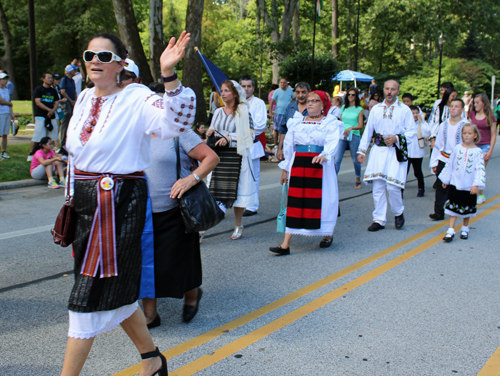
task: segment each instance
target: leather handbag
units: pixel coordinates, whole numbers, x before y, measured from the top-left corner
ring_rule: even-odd
[[[223,136],[221,133],[216,130],[214,131],[220,135],[220,137],[216,137],[215,133],[208,137],[207,136],[207,140],[206,144],[212,149],[216,151],[216,150],[229,147],[230,142],[228,138]],[[227,142],[225,146],[217,146],[215,145],[217,141],[218,141],[222,138],[226,138],[226,139]]]
[[[286,199],[288,195],[288,185],[283,183],[282,188],[281,209],[279,214],[277,217],[277,232],[280,233],[285,233],[286,227],[286,214],[287,210],[286,203]]]
[[[185,227],[185,233],[194,233],[207,230],[215,226],[223,220],[225,214],[218,205],[204,182],[200,181],[194,186],[182,195],[178,200],[179,206]],[[178,138],[174,139],[177,158],[177,179],[180,179],[180,169],[181,171],[179,144]]]
[[[66,201],[60,211],[58,215],[53,229],[51,229],[51,233],[53,236],[54,243],[62,246],[63,247],[67,247],[72,244],[74,240],[76,224],[76,218],[75,216],[73,199],[70,195],[70,189],[69,191],[70,181],[70,170],[68,167],[68,179],[66,184],[67,188],[66,193]]]

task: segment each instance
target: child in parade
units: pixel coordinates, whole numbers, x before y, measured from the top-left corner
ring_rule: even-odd
[[[413,141],[408,144],[408,173],[411,165],[413,165],[414,175],[418,182],[418,190],[417,197],[424,197],[425,187],[424,178],[422,170],[422,163],[425,152],[425,148],[427,144],[426,140],[428,140],[430,133],[430,128],[427,122],[423,119],[418,106],[414,105],[409,105],[415,122],[415,126],[416,132]]]
[[[448,160],[456,145],[461,144],[461,131],[463,126],[469,122],[462,118],[462,114],[464,107],[464,102],[460,99],[456,98],[451,101],[449,109],[450,113],[450,118],[442,122],[439,126],[433,150],[431,156],[430,165],[432,172],[437,178],[433,186],[436,190],[435,197],[434,212],[428,216],[434,220],[444,220],[444,205],[448,197],[449,188],[443,188],[442,183],[438,177]],[[432,137],[432,128],[431,135]]]
[[[443,240],[446,242],[452,242],[455,232],[455,224],[458,217],[463,218],[463,224],[460,234],[460,239],[468,239],[469,228],[468,226],[470,217],[476,216],[476,201],[479,190],[485,188],[485,169],[483,153],[480,148],[476,145],[480,140],[480,135],[476,125],[468,123],[462,127],[461,133],[463,144],[456,145],[445,167],[439,176],[444,189],[449,188],[449,194],[445,206],[445,213],[450,215],[450,224],[446,234]]]

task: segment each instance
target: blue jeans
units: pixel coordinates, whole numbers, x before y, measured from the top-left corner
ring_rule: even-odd
[[[352,160],[354,165],[356,178],[361,178],[361,164],[357,160],[357,150],[359,146],[360,142],[360,136],[352,135],[352,141],[343,140],[339,140],[339,144],[337,153],[335,157],[336,167],[336,173],[339,173],[344,154],[347,148],[349,148]]]

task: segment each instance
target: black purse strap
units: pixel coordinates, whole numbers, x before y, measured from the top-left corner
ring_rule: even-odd
[[[179,142],[179,138],[175,136],[174,141],[176,153],[176,162],[177,176],[177,180],[181,179],[180,178],[180,168],[181,170],[180,159]]]

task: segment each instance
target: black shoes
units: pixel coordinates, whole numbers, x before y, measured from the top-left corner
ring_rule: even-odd
[[[253,212],[255,211],[245,210],[243,214],[244,217],[252,216],[257,214],[257,211]]]
[[[153,375],[168,376],[167,361],[165,357],[161,353],[158,348],[157,346],[156,349],[157,350],[142,354],[141,353],[141,358],[144,360],[156,357],[160,357],[162,365],[161,366]]]
[[[202,289],[198,287],[196,304],[195,306],[185,305],[184,305],[182,318],[184,322],[188,322],[192,320],[194,318],[198,311],[199,305],[202,295]]]
[[[452,241],[454,237],[454,234],[446,233],[445,238],[444,236],[443,240],[448,243]]]
[[[439,214],[433,213],[428,215],[432,219],[436,221],[443,220],[444,220],[444,214]]]
[[[464,231],[462,231],[460,235],[460,239],[467,240],[468,238],[468,232]]]
[[[368,232],[369,231],[373,232],[378,231],[385,228],[385,226],[383,226],[376,222],[375,222],[368,228]]]
[[[417,197],[424,197],[425,190],[423,189],[418,189]]]
[[[289,247],[285,249],[281,248],[281,246],[277,246],[279,247],[271,247],[270,246],[269,251],[276,253],[280,255],[289,255],[290,253],[290,249]]]
[[[320,245],[319,243],[320,248],[327,248],[331,246],[333,240],[333,236],[332,238],[325,238],[321,240]]]
[[[395,216],[395,226],[397,230],[402,229],[402,226],[403,228],[405,222],[404,215],[402,214],[398,216]]]
[[[151,323],[147,324],[148,329],[151,329],[157,327],[161,325],[161,319],[158,313],[155,318]]]

